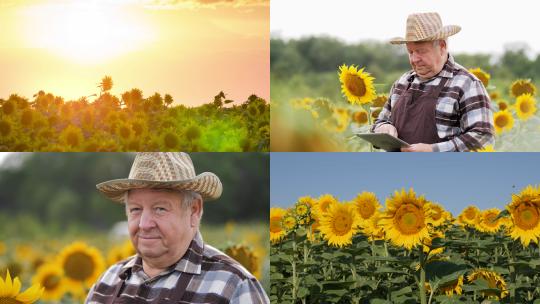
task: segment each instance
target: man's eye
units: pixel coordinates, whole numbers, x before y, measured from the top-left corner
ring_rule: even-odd
[[[163,212],[168,211],[164,208],[160,207],[156,207],[156,211],[159,212]]]
[[[131,208],[130,211],[130,213],[132,213],[140,211],[140,208]]]

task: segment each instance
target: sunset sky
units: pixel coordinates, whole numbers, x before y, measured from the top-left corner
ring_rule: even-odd
[[[195,105],[209,102],[222,90],[228,98],[242,103],[251,93],[269,99],[269,0],[8,0],[0,2],[0,65],[2,72],[0,78],[0,98],[7,98],[13,93],[29,98],[40,90],[62,96],[67,100],[98,93],[97,85],[104,75],[110,75],[114,83],[111,93],[118,95],[135,87],[141,89],[146,97],[156,93],[172,95],[176,103]]]

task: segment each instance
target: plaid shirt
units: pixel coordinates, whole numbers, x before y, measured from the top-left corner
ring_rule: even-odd
[[[197,233],[184,256],[167,270],[152,278],[145,274],[143,270],[141,257],[137,255],[111,266],[94,285],[87,296],[86,303],[114,303],[131,303],[269,303],[269,299],[257,279],[237,262],[218,250],[208,245],[204,244],[200,233]]]
[[[391,109],[402,94],[406,92],[409,83],[413,78],[410,89],[419,90],[426,92],[435,89],[443,77],[448,79],[437,100],[435,117],[438,136],[443,141],[432,145],[433,151],[462,151],[477,150],[494,143],[494,137],[493,114],[490,108],[490,98],[481,81],[463,67],[455,62],[450,54],[448,59],[440,73],[433,78],[423,81],[418,78],[415,71],[410,71],[404,74],[392,86],[389,99],[384,106],[375,123],[372,130],[380,125],[392,122]]]

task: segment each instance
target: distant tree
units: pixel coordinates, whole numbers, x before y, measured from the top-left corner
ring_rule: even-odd
[[[164,98],[164,102],[167,107],[169,107],[174,101],[171,95],[169,94],[165,94]]]

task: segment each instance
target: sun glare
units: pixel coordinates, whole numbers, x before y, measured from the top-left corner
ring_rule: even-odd
[[[136,15],[135,9],[124,6],[107,4],[101,1],[74,1],[69,3],[52,3],[32,6],[25,9],[23,13],[28,19],[27,26],[25,30],[26,42],[30,47],[45,48],[60,56],[81,63],[89,64],[102,62],[140,48],[151,41],[153,37],[153,29]]]

